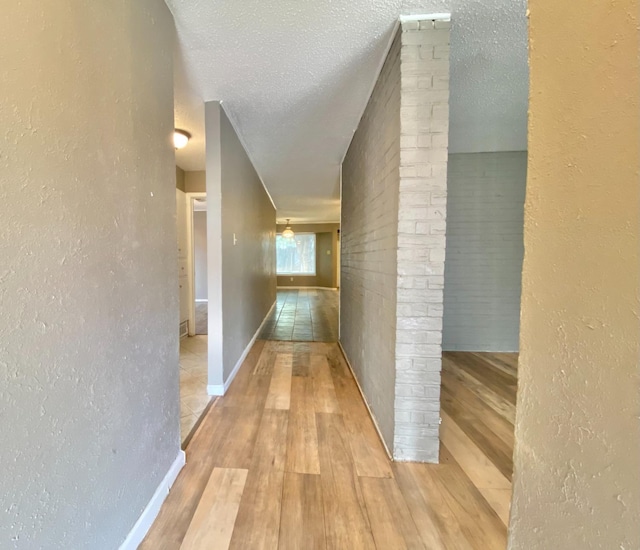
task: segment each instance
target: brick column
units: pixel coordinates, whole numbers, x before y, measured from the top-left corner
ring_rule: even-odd
[[[449,104],[449,21],[404,21],[401,30],[401,60],[400,175],[398,212],[396,361],[394,459],[438,462],[439,438],[440,384],[444,274]]]

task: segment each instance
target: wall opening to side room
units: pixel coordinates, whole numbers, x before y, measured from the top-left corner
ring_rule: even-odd
[[[207,391],[208,378],[207,373],[207,335],[198,332],[197,325],[198,319],[195,300],[197,222],[196,214],[199,202],[205,199],[204,187],[199,186],[198,182],[201,178],[198,172],[184,171],[177,166],[176,171],[176,219],[177,239],[178,283],[180,302],[180,353],[179,368],[180,390],[180,418],[181,442],[185,445],[210,401]]]
[[[463,47],[461,33],[471,21],[461,20],[452,32],[452,54],[459,62],[453,63],[450,79],[451,103],[447,180],[446,242],[443,287],[442,350],[440,429],[441,458],[451,456],[480,489],[483,496],[505,525],[509,522],[518,375],[521,282],[524,251],[523,236],[525,191],[527,174],[527,67],[523,64],[517,68],[517,73],[496,79],[504,104],[485,94],[478,94],[477,100],[482,106],[482,123],[469,127],[467,118],[471,105],[468,99],[469,89],[481,91],[487,83],[481,74],[471,75],[461,69],[460,59],[473,59],[473,54]],[[523,14],[513,21],[511,47],[523,60],[526,56],[526,19]],[[503,33],[504,21],[489,19],[474,23],[482,34]],[[484,464],[485,479],[478,475],[477,463],[468,457],[475,457]]]
[[[194,329],[196,335],[206,335],[208,332],[208,301],[207,260],[207,223],[206,196],[198,198],[194,197],[192,201],[193,212],[192,215],[192,225],[193,267],[193,285]]]

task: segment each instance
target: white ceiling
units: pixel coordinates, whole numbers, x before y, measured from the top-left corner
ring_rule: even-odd
[[[175,17],[178,39],[176,55],[176,126],[193,133],[188,146],[176,153],[177,164],[187,171],[205,169],[203,101],[221,100],[278,209],[278,219],[289,218],[293,221],[339,221],[339,165],[358,123],[386,49],[396,20],[402,14],[452,12],[450,117],[450,151],[455,152],[526,150],[526,123],[528,90],[526,0],[428,0],[424,2],[389,0],[166,0]]]

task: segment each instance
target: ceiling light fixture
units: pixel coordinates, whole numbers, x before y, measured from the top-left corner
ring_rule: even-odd
[[[174,129],[174,143],[175,149],[181,149],[185,147],[192,135],[183,130],[179,129]]]
[[[286,227],[283,231],[282,233],[282,237],[290,239],[294,237],[295,235],[289,224],[290,219],[287,219],[287,223]]]

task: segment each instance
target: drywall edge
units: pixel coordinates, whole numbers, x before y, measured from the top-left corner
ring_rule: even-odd
[[[227,380],[221,385],[207,385],[207,392],[209,396],[220,396],[224,395],[230,386],[251,349],[269,317],[273,311],[276,305],[275,300],[274,302],[260,325],[235,365]]]

